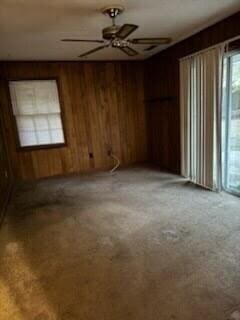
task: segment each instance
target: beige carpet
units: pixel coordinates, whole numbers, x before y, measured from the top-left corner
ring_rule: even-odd
[[[227,194],[216,194],[191,185],[177,176],[159,172],[156,168],[134,167],[121,170],[114,174],[101,173],[50,179],[19,185],[12,198],[5,223],[0,231],[0,320],[171,320],[225,320],[240,308],[240,199]]]

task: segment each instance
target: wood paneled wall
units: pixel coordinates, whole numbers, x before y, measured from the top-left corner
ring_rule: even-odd
[[[149,128],[149,136],[151,155],[152,161],[157,163],[162,167],[176,173],[180,173],[180,125],[179,112],[180,108],[179,101],[179,58],[221,42],[236,36],[240,34],[240,11],[234,15],[210,27],[187,39],[161,52],[145,62],[145,95],[148,102],[147,104]]]
[[[0,111],[0,227],[2,222],[3,214],[5,209],[5,205],[7,204],[8,197],[11,190],[12,182],[12,176],[9,164],[7,152],[6,147],[6,142],[3,135],[2,124],[2,115]]]
[[[45,78],[58,77],[60,85],[60,92],[63,104],[67,141],[67,146],[62,148],[37,150],[33,151],[17,151],[13,125],[11,117],[11,107],[6,88],[2,92],[0,99],[3,108],[4,118],[4,131],[8,144],[9,152],[15,177],[22,179],[31,179],[77,172],[83,172],[91,170],[109,168],[113,166],[113,161],[108,154],[109,149],[120,158],[122,166],[147,160],[146,118],[144,100],[144,85],[143,64],[139,62],[91,62],[87,63],[63,62],[29,62],[23,63],[17,62],[15,63],[0,63],[0,69],[3,79]]]

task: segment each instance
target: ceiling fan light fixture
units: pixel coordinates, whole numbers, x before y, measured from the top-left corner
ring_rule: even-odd
[[[120,47],[124,48],[122,47],[126,47],[130,44],[129,43],[127,40],[123,40],[116,38],[114,39],[113,39],[111,43],[113,47]]]

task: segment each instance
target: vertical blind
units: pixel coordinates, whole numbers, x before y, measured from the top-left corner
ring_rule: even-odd
[[[26,80],[22,81],[11,81],[9,82],[13,113],[16,120],[20,144],[20,146],[34,146],[64,143],[64,138],[62,125],[60,105],[59,100],[56,80]]]
[[[180,84],[181,106],[181,171],[182,175],[190,179],[192,182],[212,190],[219,190],[221,183],[220,171],[221,155],[220,144],[221,134],[221,102],[222,80],[223,50],[223,46],[218,46],[192,56],[180,60]]]

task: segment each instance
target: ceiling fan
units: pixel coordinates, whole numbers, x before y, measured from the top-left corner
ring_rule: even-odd
[[[107,27],[102,30],[102,34],[103,40],[79,39],[62,39],[62,41],[67,42],[80,42],[97,43],[101,43],[102,45],[80,55],[79,54],[80,59],[96,52],[109,47],[112,47],[120,50],[129,56],[135,56],[139,53],[129,45],[148,45],[150,46],[144,50],[149,51],[155,48],[159,45],[168,44],[171,42],[171,39],[166,37],[164,38],[139,38],[127,39],[128,36],[136,30],[138,26],[134,24],[125,24],[121,26],[116,25],[115,21],[116,17],[124,11],[124,6],[113,5],[105,8],[101,10],[103,14],[108,15],[112,20],[112,25]]]

